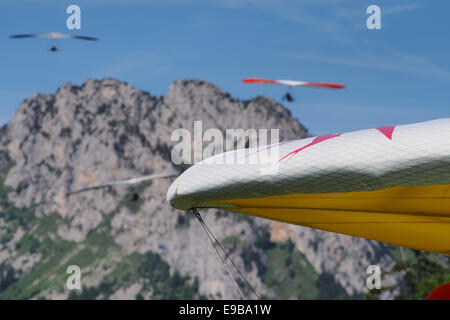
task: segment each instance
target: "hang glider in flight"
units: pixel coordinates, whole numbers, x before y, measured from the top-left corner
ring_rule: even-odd
[[[164,178],[176,177],[180,174],[172,172],[168,172],[170,173],[154,174],[135,178],[114,180],[107,182],[85,187],[81,189],[69,192],[67,196],[97,189],[105,188],[113,186],[126,185],[131,185],[141,183],[146,181]]]
[[[339,84],[329,83],[307,82],[303,81],[281,80],[275,80],[259,78],[247,78],[242,80],[244,83],[257,84],[276,84],[285,85],[289,87],[299,86],[302,87],[328,88],[329,89],[342,89],[346,86]],[[295,101],[291,94],[288,92],[284,95],[283,100],[286,100],[290,102]]]
[[[49,33],[27,34],[23,34],[13,35],[9,37],[12,39],[32,38],[36,37],[47,38],[55,40],[60,39],[76,39],[94,41],[98,41],[98,38],[86,36],[75,35],[67,34],[56,32],[49,32]],[[56,51],[58,50],[56,46],[52,46],[49,51]]]
[[[223,154],[210,157],[189,168],[174,181],[168,191],[167,198],[170,205],[181,210],[204,208],[217,208],[314,228],[385,242],[415,249],[438,252],[450,255],[450,118],[408,125],[381,127],[354,132],[333,134],[285,142],[265,147],[238,150],[225,154],[236,158],[250,160],[264,152],[275,152],[276,174],[262,174],[261,168],[267,165],[253,161],[230,163],[223,161]]]

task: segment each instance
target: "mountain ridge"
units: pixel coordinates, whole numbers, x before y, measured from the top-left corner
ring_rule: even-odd
[[[260,97],[242,102],[209,82],[198,80],[176,80],[171,86],[166,96],[156,97],[117,79],[107,78],[102,80],[89,79],[81,86],[65,83],[53,94],[36,94],[22,102],[11,120],[0,132],[0,168],[4,174],[2,212],[0,219],[0,271],[12,273],[0,293],[0,297],[51,298],[196,298],[233,299],[239,296],[200,226],[189,215],[175,210],[167,204],[165,194],[171,180],[162,179],[134,187],[119,187],[103,189],[68,197],[67,192],[89,185],[114,179],[180,169],[170,162],[170,152],[175,142],[170,139],[175,128],[185,128],[192,131],[193,121],[202,120],[204,129],[255,128],[280,129],[280,140],[308,137],[308,131],[285,107],[270,98]],[[335,295],[327,298],[357,297],[366,292],[366,267],[376,263],[386,270],[395,261],[388,247],[382,243],[216,210],[209,210],[201,214],[230,252],[233,258],[260,294],[270,298],[323,298],[326,291],[322,283],[334,288]],[[83,293],[73,293],[65,287],[65,268],[70,263],[80,265],[83,275]],[[140,198],[137,202],[130,201],[130,195],[137,191]],[[152,271],[152,265],[163,273],[163,277]]]

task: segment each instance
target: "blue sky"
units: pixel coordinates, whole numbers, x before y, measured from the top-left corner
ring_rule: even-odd
[[[155,95],[165,95],[172,81],[181,78],[208,80],[239,98],[248,99],[258,95],[267,95],[279,101],[285,92],[284,87],[242,84],[241,79],[248,77],[334,82],[345,84],[348,88],[339,91],[307,88],[294,88],[295,102],[287,105],[294,115],[313,133],[320,134],[353,130],[384,125],[417,122],[450,116],[450,45],[448,33],[450,29],[450,2],[445,0],[414,1],[392,0],[202,0],[163,0],[159,1],[129,0],[88,0],[84,1],[42,0],[38,2],[30,0],[0,1],[0,124],[8,122],[21,100],[38,92],[53,93],[65,82],[70,81],[79,85],[90,78],[116,77]],[[57,41],[61,52],[52,53],[47,50],[52,43],[46,39],[8,39],[10,34],[44,32],[55,31],[99,37],[99,42],[68,40]],[[71,4],[79,4],[82,11],[82,30],[66,30],[66,7]],[[366,25],[366,9],[372,3],[381,7],[382,30],[367,30]]]

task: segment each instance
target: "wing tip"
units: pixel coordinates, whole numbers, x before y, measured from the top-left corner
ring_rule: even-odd
[[[306,85],[304,86],[311,87],[325,88],[334,89],[342,89],[346,88],[346,86],[341,84],[329,83],[307,82],[309,83],[304,84]]]

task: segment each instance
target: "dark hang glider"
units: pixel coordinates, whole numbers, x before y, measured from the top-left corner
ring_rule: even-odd
[[[35,37],[48,38],[53,40],[64,39],[76,39],[94,41],[98,41],[99,39],[94,37],[84,36],[74,35],[55,32],[49,32],[49,33],[27,34],[23,34],[13,35],[9,37],[12,39],[35,38]],[[58,51],[57,47],[53,45],[50,49],[50,51]]]
[[[42,37],[44,38],[57,39],[69,38],[87,40],[95,41],[99,40],[98,38],[85,36],[81,36],[66,34],[55,32],[49,32],[49,33],[29,34],[23,34],[13,35],[9,37],[13,39],[23,38]]]

